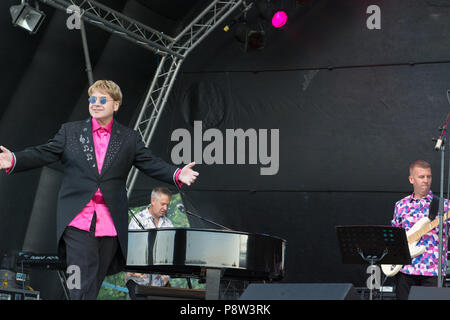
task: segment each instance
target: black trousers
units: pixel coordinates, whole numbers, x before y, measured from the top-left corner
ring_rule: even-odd
[[[95,232],[96,214],[94,214],[89,232],[68,226],[63,233],[63,237],[66,247],[66,260],[67,266],[78,266],[80,278],[79,285],[72,288],[69,287],[70,297],[73,300],[96,300],[103,281],[106,276],[108,268],[114,257],[119,246],[117,237],[95,237]]]
[[[396,275],[396,292],[397,300],[406,300],[408,299],[411,286],[415,286],[438,287],[438,277],[434,276],[407,275],[400,272]]]

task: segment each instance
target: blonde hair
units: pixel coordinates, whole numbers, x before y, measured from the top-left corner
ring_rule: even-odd
[[[95,90],[105,92],[111,96],[114,100],[119,102],[119,107],[122,103],[122,93],[120,87],[114,82],[110,80],[98,80],[88,88],[88,93],[90,97]]]
[[[410,175],[412,175],[412,173],[415,167],[420,167],[418,168],[426,169],[431,168],[430,164],[427,162],[423,160],[416,160],[410,164],[409,171],[410,171]]]

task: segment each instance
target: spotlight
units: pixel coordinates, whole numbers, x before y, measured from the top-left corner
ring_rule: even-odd
[[[259,12],[260,17],[267,21],[271,21],[272,22],[272,26],[276,28],[280,28],[284,26],[286,24],[287,20],[288,17],[286,12],[281,10],[278,10],[272,5],[270,0],[259,0],[256,2],[256,6]]]
[[[244,44],[244,51],[252,50],[256,50],[263,49],[265,45],[265,34],[264,30],[254,30],[249,27],[245,21],[236,25],[235,30],[235,36],[237,40]]]
[[[12,18],[12,22],[14,26],[18,26],[28,31],[33,34],[36,33],[41,24],[45,17],[44,13],[36,8],[34,8],[27,3],[22,2],[22,4],[13,6],[10,7],[10,13]]]
[[[279,11],[275,13],[272,18],[272,25],[276,28],[280,28],[282,27],[286,24],[287,20],[287,16],[286,12],[283,11]]]

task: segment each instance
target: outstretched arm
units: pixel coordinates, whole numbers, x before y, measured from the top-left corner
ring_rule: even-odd
[[[12,153],[7,149],[1,146],[0,161],[0,169],[6,169],[7,173],[19,172],[44,166],[50,164],[59,160],[64,150],[65,138],[65,129],[63,125],[57,134],[45,144],[27,148],[22,151]],[[14,161],[14,165],[11,169],[12,161]]]

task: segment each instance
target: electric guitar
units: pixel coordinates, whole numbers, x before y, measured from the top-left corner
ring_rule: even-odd
[[[428,217],[424,217],[418,221],[406,232],[409,250],[412,259],[424,253],[426,248],[423,246],[416,246],[421,237],[439,225],[439,217],[435,218],[432,222]],[[401,269],[404,265],[394,265],[382,264],[381,267],[383,272],[387,277],[391,277],[396,275]],[[443,221],[446,221],[448,217],[448,213],[446,213],[443,218]]]

